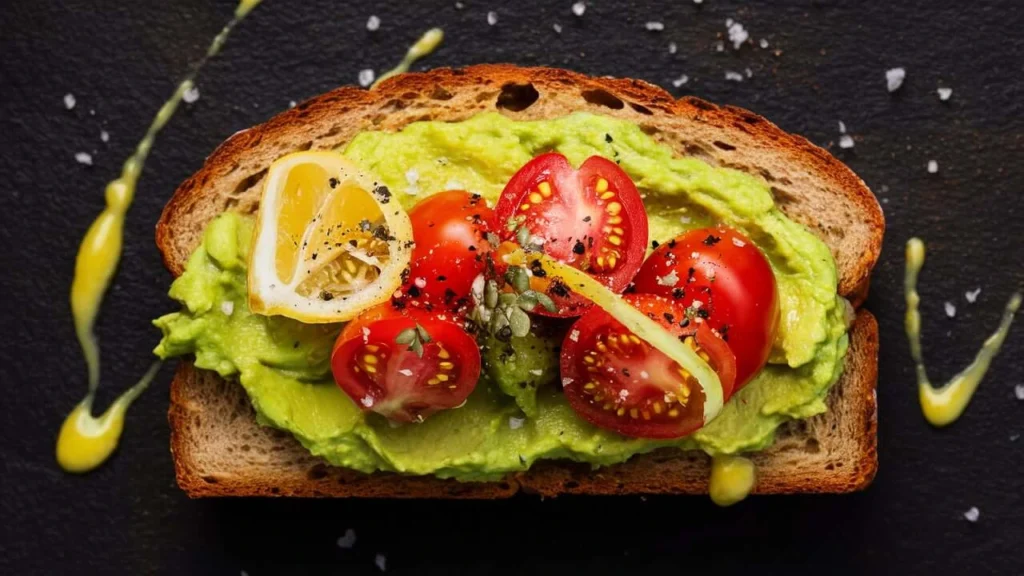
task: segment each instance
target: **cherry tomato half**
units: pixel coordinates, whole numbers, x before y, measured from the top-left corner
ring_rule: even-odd
[[[740,389],[764,366],[770,353],[777,329],[779,316],[777,287],[774,274],[766,258],[748,238],[731,228],[718,227],[690,231],[657,248],[646,261],[634,279],[636,292],[667,296],[684,307],[697,307],[697,311],[726,341],[736,356],[736,390]]]
[[[387,303],[369,311],[346,326],[335,343],[331,359],[334,378],[343,391],[363,410],[376,412],[392,420],[407,422],[418,422],[441,410],[460,406],[476,386],[480,372],[480,352],[475,340],[458,324],[444,314],[397,312]],[[428,335],[429,341],[418,334],[422,355],[414,351],[417,346],[402,341],[408,330],[417,331],[418,326]]]
[[[494,214],[479,195],[460,190],[450,190],[433,195],[415,205],[409,212],[415,244],[412,256],[409,276],[402,290],[403,294],[429,308],[442,307],[449,310],[464,307],[474,280],[484,269],[486,255],[492,250],[485,237],[493,222]]]
[[[703,396],[699,383],[675,362],[626,329],[602,309],[592,308],[573,325],[562,344],[560,363],[566,397],[577,414],[592,424],[627,436],[647,438],[677,438],[691,433],[703,426]],[[735,359],[729,347],[704,323],[688,319],[683,308],[665,298],[651,295],[627,294],[624,298],[680,338],[712,366],[719,375],[725,396],[731,393],[735,377]]]
[[[648,236],[647,215],[635,185],[616,163],[593,155],[575,171],[562,154],[546,153],[535,158],[521,168],[506,185],[495,208],[497,232],[502,240],[513,240],[518,232],[508,227],[509,221],[521,217],[531,242],[539,242],[545,254],[586,272],[615,292],[624,290],[642,263]],[[561,317],[578,316],[589,306],[589,301],[535,276],[531,282],[533,289],[546,292],[558,306],[555,313],[538,312]]]

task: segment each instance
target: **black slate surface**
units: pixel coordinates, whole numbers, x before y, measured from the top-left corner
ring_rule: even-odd
[[[1024,574],[1024,439],[1024,403],[1014,398],[1014,384],[1024,384],[1024,327],[1018,326],[963,419],[946,430],[931,429],[920,414],[902,325],[902,248],[909,235],[922,235],[931,251],[922,279],[925,346],[933,378],[943,380],[964,365],[995,322],[1008,294],[1024,284],[1022,237],[1024,12],[1019,2],[925,0],[901,3],[820,1],[703,2],[589,2],[582,18],[572,15],[570,1],[478,2],[347,3],[334,0],[266,0],[199,77],[201,100],[182,109],[156,143],[130,216],[122,265],[98,325],[103,351],[102,405],[143,372],[158,336],[149,319],[174,308],[164,294],[169,282],[152,240],[154,221],[173,190],[220,141],[300,100],[356,79],[359,69],[388,69],[425,28],[440,24],[448,34],[443,48],[416,68],[497,61],[562,66],[597,75],[633,76],[666,86],[673,92],[747,107],[837,153],[880,195],[889,227],[868,306],[881,321],[879,404],[880,472],[868,492],[847,496],[762,497],[723,511],[702,497],[536,499],[523,496],[507,502],[414,502],[261,500],[190,501],[175,487],[165,419],[169,367],[129,414],[124,445],[108,465],[86,477],[65,476],[53,462],[53,441],[62,418],[84,392],[84,366],[74,339],[67,298],[77,241],[102,206],[102,192],[162,101],[234,9],[230,1],[25,0],[5,3],[0,18],[0,307],[5,333],[0,345],[3,390],[0,573],[375,574],[377,554],[385,556],[387,573],[613,573],[650,568],[679,574],[703,565],[717,572]],[[742,22],[753,42],[716,52],[730,17]],[[905,66],[907,81],[895,95],[885,91],[885,69]],[[838,150],[840,119],[857,141],[853,150]],[[348,528],[357,540],[351,551],[335,545]],[[726,82],[725,72],[750,69],[750,79]],[[93,153],[92,168],[74,162],[77,150]],[[364,29],[371,13],[383,20],[376,34]],[[973,525],[961,516],[973,505],[982,513]],[[954,88],[948,103],[936,97],[939,85]],[[963,292],[981,287],[977,303],[967,303]],[[646,31],[646,21],[664,21],[663,32]],[[946,299],[958,307],[952,320],[942,312]],[[78,101],[70,112],[61,100],[69,91]],[[497,11],[497,26],[486,25],[487,10]],[[686,73],[689,83],[674,89],[670,82]],[[938,161],[938,174],[925,171],[929,159]]]

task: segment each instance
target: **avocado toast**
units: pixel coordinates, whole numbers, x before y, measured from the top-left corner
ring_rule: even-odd
[[[774,202],[789,218],[810,228],[829,248],[835,260],[837,292],[858,306],[866,293],[870,271],[878,255],[884,222],[872,194],[849,170],[825,152],[747,112],[731,108],[720,108],[694,99],[674,100],[661,90],[638,81],[593,79],[565,71],[504,66],[480,66],[457,71],[445,70],[397,76],[371,91],[343,88],[303,104],[261,126],[236,135],[211,156],[202,170],[182,185],[166,209],[156,232],[168,269],[179,276],[208,223],[224,211],[254,212],[268,164],[292,150],[346,148],[361,132],[395,132],[416,121],[465,122],[485,111],[519,122],[559,119],[580,111],[627,122],[675,154],[746,172],[769,184]],[[522,490],[551,495],[562,493],[706,492],[708,468],[704,453],[667,448],[634,456],[625,462],[592,470],[589,464],[546,459],[496,482],[461,482],[424,475],[366,474],[325,464],[284,433],[256,425],[249,402],[240,387],[183,362],[173,384],[170,417],[179,483],[193,496],[255,494],[430,497],[435,496],[496,497]],[[874,391],[877,363],[877,328],[870,314],[861,310],[852,325],[842,375],[828,396],[826,413],[784,425],[773,446],[752,456],[760,473],[755,492],[839,492],[863,487],[873,476],[876,464]],[[648,208],[652,218],[659,218],[656,208]]]

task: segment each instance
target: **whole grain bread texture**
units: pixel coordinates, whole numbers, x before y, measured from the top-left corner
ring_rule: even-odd
[[[365,130],[398,130],[417,120],[458,121],[492,110],[518,120],[547,119],[583,110],[629,120],[679,155],[699,158],[713,165],[745,171],[767,181],[778,207],[790,218],[806,226],[830,247],[839,271],[838,292],[859,308],[867,293],[870,275],[881,249],[884,221],[878,202],[864,183],[830,153],[746,110],[713,104],[691,97],[676,99],[660,88],[639,80],[590,77],[566,70],[505,65],[482,65],[394,76],[370,91],[346,86],[309,100],[260,125],[233,135],[212,154],[198,172],[180,185],[159,219],[155,235],[167,269],[180,276],[207,223],[223,211],[256,212],[266,171],[274,160],[293,151],[339,148]],[[470,483],[384,473],[366,474],[331,466],[307,452],[290,434],[256,424],[254,411],[241,386],[182,361],[172,383],[169,417],[178,485],[193,497],[224,496],[402,497],[411,498],[502,498],[520,491],[548,496],[582,494],[706,493],[710,460],[702,453],[666,449],[635,457],[625,463],[595,470],[588,465],[548,460],[496,483]],[[876,439],[877,323],[868,311],[858,310],[850,332],[850,345],[842,377],[829,393],[827,413],[783,426],[773,447],[752,456],[759,473],[754,493],[838,493],[863,489],[873,480],[877,467]]]

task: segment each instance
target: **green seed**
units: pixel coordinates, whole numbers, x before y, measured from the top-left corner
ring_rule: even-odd
[[[524,337],[528,335],[530,330],[530,318],[521,308],[513,308],[510,313],[509,318],[509,324],[512,330],[513,336],[520,337]]]
[[[535,292],[535,297],[538,303],[542,306],[549,312],[556,313],[557,307],[553,301],[550,297],[543,293]]]
[[[529,241],[529,230],[524,227],[520,227],[516,232],[516,237],[517,241],[520,245],[525,247]]]
[[[499,297],[499,306],[504,307],[509,307],[515,305],[517,298],[516,294],[510,293],[502,293]]]
[[[513,274],[512,283],[515,290],[521,293],[530,289],[530,281],[529,276],[525,269],[521,267],[513,267],[509,269]]]
[[[431,342],[431,338],[429,334],[422,326],[417,323],[415,328],[420,340],[424,343]]]
[[[536,292],[531,290],[527,290],[520,295],[517,301],[517,305],[523,310],[528,312],[533,310],[538,305],[538,300],[536,297]]]
[[[415,328],[409,328],[402,331],[396,336],[395,341],[397,344],[408,345],[412,344],[417,338],[417,334]]]

